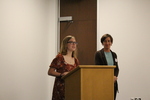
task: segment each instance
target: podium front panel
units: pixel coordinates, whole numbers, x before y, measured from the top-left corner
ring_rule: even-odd
[[[88,65],[83,65],[85,66],[81,66],[75,70],[71,72],[64,78],[65,82],[65,100],[113,100],[114,98],[114,70],[115,66],[106,66]]]
[[[113,81],[114,71],[111,69],[103,69],[95,68],[93,69],[87,68],[83,69],[81,69],[81,74],[82,72],[81,77],[81,100],[114,100],[111,98],[114,98],[114,86]]]

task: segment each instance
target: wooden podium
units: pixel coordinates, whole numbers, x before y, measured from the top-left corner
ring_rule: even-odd
[[[62,77],[65,81],[65,100],[113,100],[114,98],[114,70],[115,66],[111,66],[89,65],[80,65],[80,66],[69,73],[66,76]]]

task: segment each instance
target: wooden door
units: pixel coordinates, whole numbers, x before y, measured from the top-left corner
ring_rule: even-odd
[[[76,39],[78,43],[77,49],[78,47],[78,56],[77,56],[79,60],[81,65],[84,64],[88,65],[89,64],[94,64],[94,55],[96,51],[96,45],[97,39],[96,41],[97,21],[97,0],[60,0],[60,17],[68,16],[72,16],[73,22],[61,22],[60,25],[60,40],[61,42],[63,38],[68,35],[72,35],[75,36]]]

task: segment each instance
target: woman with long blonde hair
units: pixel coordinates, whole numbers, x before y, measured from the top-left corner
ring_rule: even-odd
[[[69,35],[65,37],[62,42],[61,45],[60,51],[56,57],[54,58],[49,67],[48,74],[49,75],[57,77],[55,79],[53,91],[52,100],[65,100],[65,96],[64,93],[65,95],[64,91],[65,93],[65,88],[64,84],[65,84],[63,79],[61,79],[61,77],[66,75],[67,74],[72,70],[76,68],[79,64],[79,62],[76,56],[77,47],[77,43],[75,37],[70,35]]]

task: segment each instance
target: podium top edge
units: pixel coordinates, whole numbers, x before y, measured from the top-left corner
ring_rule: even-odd
[[[80,65],[77,67],[82,68],[92,68],[90,67],[95,68],[99,68],[97,67],[102,68],[115,68],[117,66],[107,65]]]
[[[69,76],[73,73],[80,69],[88,69],[92,68],[97,69],[114,69],[116,66],[102,65],[79,65],[78,67],[71,71],[66,75],[61,78],[64,79]]]

